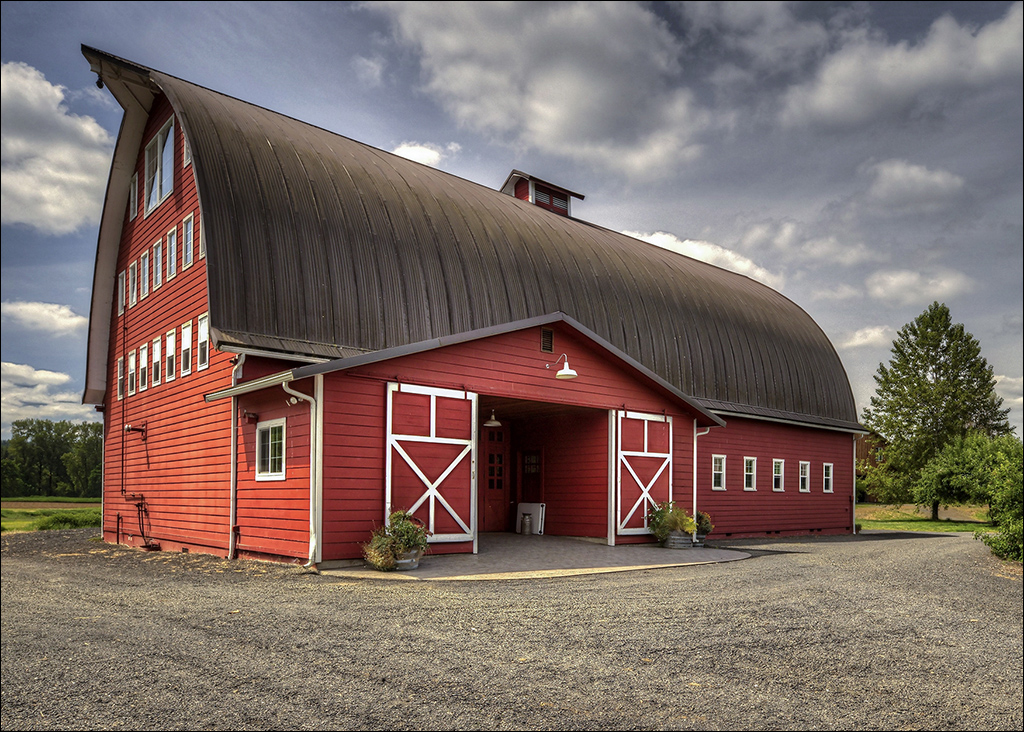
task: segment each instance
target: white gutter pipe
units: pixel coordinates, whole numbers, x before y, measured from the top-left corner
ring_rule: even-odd
[[[291,396],[309,403],[310,407],[310,490],[309,508],[310,520],[310,534],[308,560],[304,567],[311,568],[316,564],[319,549],[318,542],[319,506],[318,496],[319,476],[319,448],[322,443],[322,436],[320,432],[319,407],[318,400],[322,391],[323,375],[316,375],[314,391],[317,397],[311,397],[292,388],[287,382],[281,384],[282,389]]]
[[[229,539],[228,560],[235,559],[236,545],[237,501],[237,481],[238,477],[237,464],[238,410],[237,397],[233,396],[231,400],[231,435],[230,458],[230,487],[229,510]],[[245,354],[240,354],[232,372],[232,386],[237,385],[245,359]]]
[[[692,480],[693,492],[693,505],[692,514],[695,524],[694,532],[691,538],[696,543],[696,526],[698,509],[697,500],[697,437],[705,435],[710,432],[710,427],[704,428],[701,432],[697,428],[697,419],[693,419],[693,451],[692,470],[693,476]]]

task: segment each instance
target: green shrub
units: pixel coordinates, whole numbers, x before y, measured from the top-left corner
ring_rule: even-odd
[[[36,524],[36,530],[54,530],[93,527],[98,527],[102,525],[101,513],[99,509],[83,510],[61,511],[45,517]]]
[[[1018,561],[1024,560],[1024,519],[1010,520],[1001,525],[998,532],[988,532],[978,531],[974,536],[982,541],[998,556],[1004,559]]]
[[[693,518],[683,509],[676,506],[674,501],[658,503],[657,509],[649,510],[647,517],[648,527],[661,544],[665,542],[673,531],[679,531],[689,534],[694,534],[696,527]]]
[[[371,566],[383,571],[389,571],[395,569],[397,561],[405,554],[412,551],[424,552],[428,547],[428,539],[429,533],[420,521],[406,511],[395,511],[390,514],[387,524],[374,530],[368,543],[363,545],[364,558]]]

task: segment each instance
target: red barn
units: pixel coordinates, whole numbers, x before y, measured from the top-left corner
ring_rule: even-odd
[[[648,541],[647,509],[670,499],[711,513],[717,537],[853,531],[854,436],[862,432],[845,370],[825,334],[800,307],[761,283],[571,217],[571,200],[582,195],[515,170],[495,191],[85,46],[90,66],[124,109],[99,232],[91,312],[85,402],[97,404],[105,421],[103,534],[107,541],[153,548],[320,563],[360,557],[360,545],[393,508],[410,510],[430,525],[434,553],[475,551],[488,532],[515,531],[528,511],[535,531],[621,543]]]

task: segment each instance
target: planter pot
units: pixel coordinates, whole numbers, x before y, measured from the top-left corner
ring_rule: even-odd
[[[695,538],[694,545],[695,546],[703,547],[705,542],[706,534],[697,534]]]
[[[418,568],[419,561],[422,555],[422,552],[418,550],[413,550],[402,555],[402,557],[396,560],[395,571],[406,571]]]
[[[664,544],[665,548],[674,549],[686,549],[691,548],[693,544],[690,534],[678,531],[672,531],[669,535]]]

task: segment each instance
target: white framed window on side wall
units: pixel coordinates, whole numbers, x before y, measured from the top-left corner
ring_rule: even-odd
[[[726,490],[725,472],[726,466],[726,455],[712,455],[712,490],[722,491]]]
[[[286,420],[282,418],[257,423],[256,458],[256,481],[283,480],[286,474],[285,457],[285,434]]]

